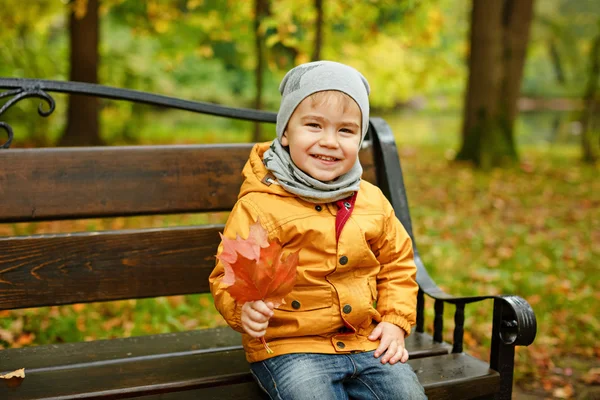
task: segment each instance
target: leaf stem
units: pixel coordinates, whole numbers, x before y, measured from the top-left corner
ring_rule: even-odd
[[[260,339],[268,354],[273,354],[274,352],[269,346],[266,342],[263,335]]]

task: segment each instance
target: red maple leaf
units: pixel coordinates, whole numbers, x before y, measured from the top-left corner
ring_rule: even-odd
[[[296,279],[296,274],[299,257],[299,250],[284,257],[282,247],[278,240],[268,241],[266,230],[261,225],[259,220],[251,225],[248,239],[243,239],[238,236],[234,240],[226,238],[221,234],[223,245],[223,251],[217,256],[221,261],[224,267],[224,276],[222,282],[231,296],[241,303],[260,300],[273,303],[276,307],[285,302],[284,297],[293,289]]]
[[[231,296],[238,302],[242,304],[252,301],[262,300],[266,302],[272,302],[276,307],[285,302],[284,297],[292,291],[296,281],[299,250],[284,257],[282,247],[278,240],[268,241],[267,233],[258,220],[250,226],[250,231],[247,239],[241,239],[238,234],[235,239],[228,239],[221,234],[223,249],[217,257],[222,263],[224,267],[224,276],[222,282]],[[262,338],[261,339],[269,353],[270,350]]]

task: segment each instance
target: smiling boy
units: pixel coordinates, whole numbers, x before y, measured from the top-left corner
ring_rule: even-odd
[[[333,181],[350,170],[356,162],[361,140],[361,112],[356,103],[346,95],[338,91],[326,91],[313,94],[300,103],[289,120],[288,125],[281,139],[281,144],[288,147],[292,161],[301,170],[313,178],[325,182]]]
[[[243,333],[243,345],[253,374],[264,391],[273,399],[381,399],[425,399],[423,389],[409,365],[404,341],[415,322],[417,285],[415,280],[416,272],[410,238],[396,217],[390,204],[378,188],[361,179],[362,169],[358,157],[359,150],[368,128],[369,114],[369,86],[365,78],[354,68],[336,62],[320,61],[298,66],[287,73],[280,86],[282,99],[277,118],[277,138],[273,142],[255,145],[243,170],[244,182],[225,228],[224,236],[231,238],[248,236],[250,225],[259,218],[270,239],[278,239],[290,253],[301,249],[297,283],[282,305],[276,308],[262,301],[239,304],[229,296],[221,282],[225,273],[219,261],[209,279],[217,308],[231,327]],[[258,339],[264,335],[274,353],[268,354]]]

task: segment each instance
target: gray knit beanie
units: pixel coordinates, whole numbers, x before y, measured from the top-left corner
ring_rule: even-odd
[[[340,91],[350,96],[359,106],[362,116],[362,138],[363,140],[368,129],[369,117],[369,102],[368,97],[370,90],[369,84],[363,75],[354,68],[340,63],[329,61],[316,61],[297,66],[288,72],[283,79],[279,88],[282,98],[277,117],[276,132],[280,142],[290,118],[297,106],[307,97],[316,92],[331,90]]]

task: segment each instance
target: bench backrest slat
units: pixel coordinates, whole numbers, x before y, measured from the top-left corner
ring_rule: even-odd
[[[3,203],[0,209],[0,222],[29,221],[197,212],[229,211],[236,201],[242,179],[241,172],[251,148],[251,144],[222,145],[150,146],[11,150],[0,152],[0,193]],[[208,292],[208,277],[213,268],[223,226],[205,225],[190,227],[51,234],[28,236],[0,237],[0,309],[8,309]],[[375,170],[372,151],[368,141],[360,156],[364,171],[363,178],[375,183]]]
[[[252,144],[229,144],[225,145],[144,146],[81,148],[17,149],[0,152],[0,196],[2,203],[0,210],[0,222],[38,221],[46,220],[200,212],[229,211],[236,201],[242,179],[240,173],[246,161]],[[364,179],[374,182],[375,176],[371,149],[361,150],[361,161],[365,170]]]
[[[206,225],[207,226],[95,232],[0,238],[0,310],[77,303],[208,292],[208,276],[214,267],[216,250],[220,240],[219,233],[223,231],[222,225]]]

